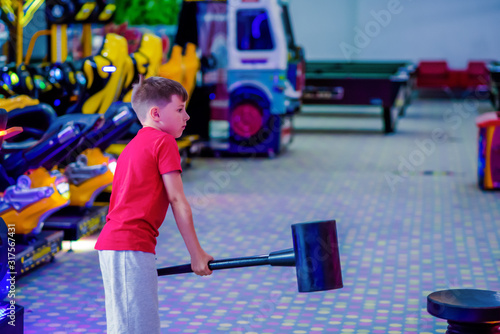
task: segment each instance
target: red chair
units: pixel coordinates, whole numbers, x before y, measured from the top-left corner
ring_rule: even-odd
[[[421,61],[418,66],[417,71],[417,87],[422,88],[436,88],[449,87],[450,83],[450,71],[448,65],[446,61]]]
[[[446,61],[421,61],[418,66],[417,73],[417,88],[439,88],[452,89],[473,90],[488,87],[489,83],[489,73],[485,61],[469,61],[466,69],[456,70],[449,68]]]
[[[468,89],[474,89],[480,87],[489,87],[490,78],[488,70],[485,61],[469,61],[468,65],[463,78],[462,84],[463,88]]]

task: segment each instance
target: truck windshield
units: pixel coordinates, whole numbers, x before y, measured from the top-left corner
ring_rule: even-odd
[[[237,11],[237,30],[238,50],[269,50],[274,48],[273,41],[271,34],[267,12],[263,9],[247,9]]]

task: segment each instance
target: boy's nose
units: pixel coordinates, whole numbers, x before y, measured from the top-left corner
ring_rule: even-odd
[[[190,118],[190,117],[186,112],[186,120],[187,122]]]

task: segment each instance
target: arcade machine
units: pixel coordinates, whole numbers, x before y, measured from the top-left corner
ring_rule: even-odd
[[[476,123],[479,129],[478,172],[478,184],[481,189],[486,190],[500,190],[500,111],[483,114],[476,119]]]
[[[125,87],[131,86],[135,64],[130,57],[123,57],[123,53],[128,54],[127,41],[121,36],[114,34],[107,34],[97,55],[92,55],[92,35],[91,24],[106,24],[111,20],[116,7],[114,3],[107,1],[74,1],[65,3],[62,8],[58,1],[48,1],[46,8],[46,16],[51,28],[51,49],[52,63],[48,77],[51,82],[60,83],[61,88],[69,88],[70,93],[65,95],[76,98],[74,103],[64,105],[64,114],[102,114],[105,121],[104,136],[115,140],[126,134],[136,119],[130,105],[118,102]],[[66,167],[65,172],[70,181],[72,196],[70,206],[61,212],[51,217],[46,227],[52,229],[64,229],[66,240],[75,240],[92,233],[103,226],[107,212],[107,196],[97,198],[104,190],[111,186],[116,158],[103,152],[112,142],[96,136],[91,139],[87,138],[89,149],[81,152],[76,161]],[[82,47],[81,54],[82,60],[74,64],[67,61],[67,27],[69,23],[73,25],[72,30],[76,29],[75,24],[82,25]],[[60,37],[53,31],[61,31]],[[76,82],[81,82],[73,90]],[[29,47],[35,44],[33,39]],[[96,140],[102,143],[96,146]],[[82,79],[78,79],[78,73]]]
[[[55,213],[46,212],[45,216],[51,215],[45,220],[44,229],[65,230],[65,240],[76,240],[93,232],[103,224],[104,217],[107,211],[107,205],[101,206],[95,203],[96,196],[106,187],[112,183],[114,170],[116,163],[115,159],[101,153],[113,140],[126,132],[135,119],[133,113],[126,105],[114,104],[107,112],[112,116],[73,114],[56,117],[54,112],[48,105],[40,105],[9,111],[9,124],[28,126],[26,135],[16,142],[6,144],[11,156],[6,159],[4,165],[9,176],[14,179],[24,177],[26,173],[36,180],[43,179],[46,173],[38,171],[36,162],[20,163],[15,162],[38,155],[46,155],[43,166],[47,170],[54,171],[55,166],[69,180],[70,201],[68,206]],[[58,137],[63,155],[58,156],[50,152],[50,146],[44,144],[54,131],[65,125],[70,125],[76,127],[78,139],[72,147],[66,147],[67,136]],[[12,149],[24,150],[21,155]],[[41,139],[35,135],[39,132],[43,133]],[[30,233],[29,229],[21,233]]]
[[[1,178],[2,188],[2,194],[0,198],[0,216],[15,233],[15,270],[11,270],[16,275],[20,275],[33,268],[52,259],[56,253],[60,251],[63,235],[62,231],[41,231],[44,219],[51,213],[69,204],[69,186],[66,178],[57,171],[49,172],[40,165],[44,163],[34,150],[28,158],[22,154],[12,153],[10,157],[2,157]],[[21,160],[41,166],[28,175],[23,175],[17,178],[16,184],[6,168]],[[56,142],[46,151],[53,155],[57,153],[56,145],[60,145],[57,136],[63,133],[68,134],[69,143],[73,142],[68,132],[69,128],[65,128],[47,139]],[[6,135],[1,139],[10,137],[10,130],[23,128],[12,128],[1,132]],[[2,121],[4,127],[7,121],[7,113],[2,109],[4,121]],[[33,233],[28,239],[27,234]],[[22,166],[13,166],[18,169]]]
[[[124,84],[120,94],[120,100],[128,104],[131,102],[133,83],[139,81],[139,75],[142,75],[146,78],[156,75],[160,66],[162,57],[162,40],[157,36],[150,33],[145,33],[142,36],[137,50],[130,55],[131,65],[126,69],[128,70]],[[135,135],[140,128],[140,123],[136,120],[127,134],[120,139],[111,144],[105,151],[116,156],[120,155],[126,145]],[[111,190],[110,188],[106,189],[108,201]]]
[[[84,133],[79,143],[66,159],[58,161],[58,167],[70,181],[70,206],[50,216],[44,223],[44,230],[63,230],[65,240],[76,240],[94,232],[103,226],[107,212],[107,205],[101,206],[94,205],[96,195],[112,183],[114,168],[116,161],[113,157],[102,154],[102,150],[110,144],[113,138],[125,133],[134,119],[133,110],[120,104],[109,107],[118,94],[117,89],[121,87],[124,67],[110,62],[102,53],[121,52],[120,46],[127,45],[121,36],[109,36],[101,50],[101,54],[85,59],[83,69],[87,70],[84,88],[78,96],[79,100],[71,106],[66,105],[66,113],[78,112],[78,114],[63,116],[59,122],[84,123],[94,120],[95,124]],[[95,20],[106,21],[110,19],[114,5],[104,1],[74,1],[61,4],[56,1],[47,1],[46,6],[46,13],[51,25],[47,34],[51,35],[50,59],[54,66],[65,64],[67,56],[67,24],[72,22],[83,23],[84,53],[89,51],[90,21]],[[75,80],[72,70],[64,72],[64,68],[57,68],[50,74],[67,76]],[[102,90],[103,81],[115,87],[114,91]],[[82,115],[81,112],[93,114],[101,110],[105,115]],[[19,115],[21,119],[26,110],[21,110]],[[106,71],[106,67],[112,69],[115,65],[114,71]]]
[[[210,106],[207,130],[209,145],[215,153],[277,155],[289,145],[292,139],[292,115],[300,109],[300,101],[304,78],[303,70],[304,58],[301,49],[295,45],[288,10],[288,1],[274,0],[230,0],[226,2],[184,2],[180,17],[189,23],[189,16],[184,12],[189,11],[196,12],[197,33],[191,33],[187,23],[180,22],[176,43],[180,44],[194,40],[200,47],[202,55],[202,86],[208,89],[208,102]],[[192,121],[198,121],[193,113]],[[196,106],[204,104],[196,102]]]
[[[52,120],[40,139],[34,141],[30,140],[4,143],[2,160],[1,187],[3,191],[0,214],[9,226],[14,226],[16,233],[16,256],[17,272],[19,276],[42,262],[51,260],[54,254],[61,249],[60,245],[64,235],[64,231],[45,229],[51,218],[70,204],[70,186],[67,176],[60,172],[56,167],[71,158],[72,153],[79,148],[86,135],[93,132],[100,119],[98,115],[90,115],[84,119],[69,115]],[[33,111],[33,115],[43,113],[51,109],[44,110],[38,107]],[[8,113],[15,116],[16,110]],[[26,109],[21,111],[26,114]],[[83,218],[79,217],[80,223]]]
[[[7,174],[5,167],[19,163],[25,157],[13,154],[13,159],[5,159],[5,152],[2,151],[0,169],[0,182],[1,186],[0,205],[0,215],[2,219],[8,225],[10,233],[13,229],[17,233],[23,233],[23,228],[34,230],[48,213],[68,204],[69,194],[66,179],[56,171],[50,173],[39,171],[34,171],[43,175],[35,181],[32,175],[20,177],[16,180]],[[28,244],[16,238],[16,245],[15,258],[10,269],[13,275],[21,275],[28,270],[45,262],[50,261],[61,248],[63,233],[59,231],[41,232]],[[11,79],[16,79],[16,75],[9,76],[4,73],[2,77],[1,105],[11,109],[28,105],[33,105],[39,102],[26,97],[22,97],[6,100],[13,93],[10,87]],[[6,129],[7,121],[7,114],[5,109],[0,109],[0,150],[3,146],[3,141],[19,133],[18,128]],[[23,7],[18,5],[16,15],[11,15],[15,11],[5,11],[10,7],[6,4],[2,9],[2,17],[7,17],[10,23],[11,32],[19,20],[21,26],[26,24],[27,19],[23,15]],[[67,127],[50,139],[57,145],[59,141],[58,134],[65,134],[66,143],[63,147],[73,142]],[[25,3],[25,7],[28,18],[33,14],[29,9],[34,10],[36,2],[30,1]],[[32,162],[42,163],[35,150],[26,158]],[[19,329],[22,334],[22,312],[20,312],[18,326],[15,332]],[[1,46],[3,45],[9,36],[2,34]],[[9,329],[1,332],[12,333],[13,328],[9,326]],[[18,222],[25,224],[17,230],[16,227]],[[49,150],[55,155],[55,150]],[[18,35],[15,42],[20,40]],[[4,318],[0,322],[3,325]]]
[[[279,153],[289,145],[292,139],[292,121],[293,113],[299,110],[301,93],[300,79],[303,63],[303,55],[295,48],[287,7],[288,1],[267,1],[251,2],[243,0],[229,0],[228,17],[228,91],[230,99],[229,131],[229,151],[240,153],[263,153],[272,156]]]
[[[161,38],[151,33],[144,33],[141,38],[138,48],[135,52],[130,55],[133,65],[130,69],[130,72],[122,90],[120,99],[124,102],[131,103],[132,87],[132,83],[138,81],[141,74],[146,78],[157,75],[168,77],[164,70],[166,66],[170,67],[175,57],[171,57],[170,61],[166,64],[161,65],[162,59],[162,54],[163,44]],[[137,124],[131,128],[130,133],[119,141],[113,144],[108,148],[107,152],[118,155],[122,152],[128,142],[133,138],[140,127],[140,123],[136,122]],[[185,151],[192,146],[192,142],[184,137],[177,140],[178,147],[181,154],[181,158],[186,156]],[[185,157],[181,162],[184,168],[187,165]],[[182,77],[179,77],[177,81],[181,82]],[[178,66],[179,70],[182,67]],[[174,80],[177,79],[169,77]]]
[[[185,54],[182,54],[182,48],[176,45],[172,48],[170,58],[166,63],[162,64],[164,56],[164,48],[168,43],[156,35],[149,32],[142,33],[140,28],[127,30],[131,36],[142,34],[138,47],[130,56],[133,62],[132,73],[129,77],[134,79],[125,81],[120,100],[130,103],[133,82],[137,82],[141,73],[147,78],[151,76],[158,75],[180,82],[186,89],[190,96],[194,86],[199,66],[199,60],[196,54],[196,45],[186,45]],[[133,24],[142,24],[153,21],[157,24],[176,24],[172,15],[177,14],[178,4],[174,1],[165,1],[157,9],[153,3],[153,8],[147,11],[143,18],[136,15],[144,9],[138,2],[132,2],[130,8],[124,8],[119,4],[117,8],[121,21],[126,20]],[[191,134],[177,139],[181,160],[181,165],[185,167],[189,166],[192,155],[196,153],[199,147],[197,134]],[[121,140],[110,147],[107,152],[119,155],[127,143],[135,134],[140,126],[132,127],[130,133]],[[168,10],[170,15],[159,15],[160,11],[165,14]]]

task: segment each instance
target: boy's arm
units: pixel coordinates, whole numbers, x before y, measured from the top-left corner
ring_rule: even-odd
[[[180,171],[173,171],[162,175],[163,180],[169,202],[170,202],[176,223],[191,256],[191,266],[194,272],[198,275],[209,275],[213,272],[208,268],[208,262],[214,259],[213,257],[206,253],[202,248],[199,242],[194,226],[191,208],[185,196]]]

